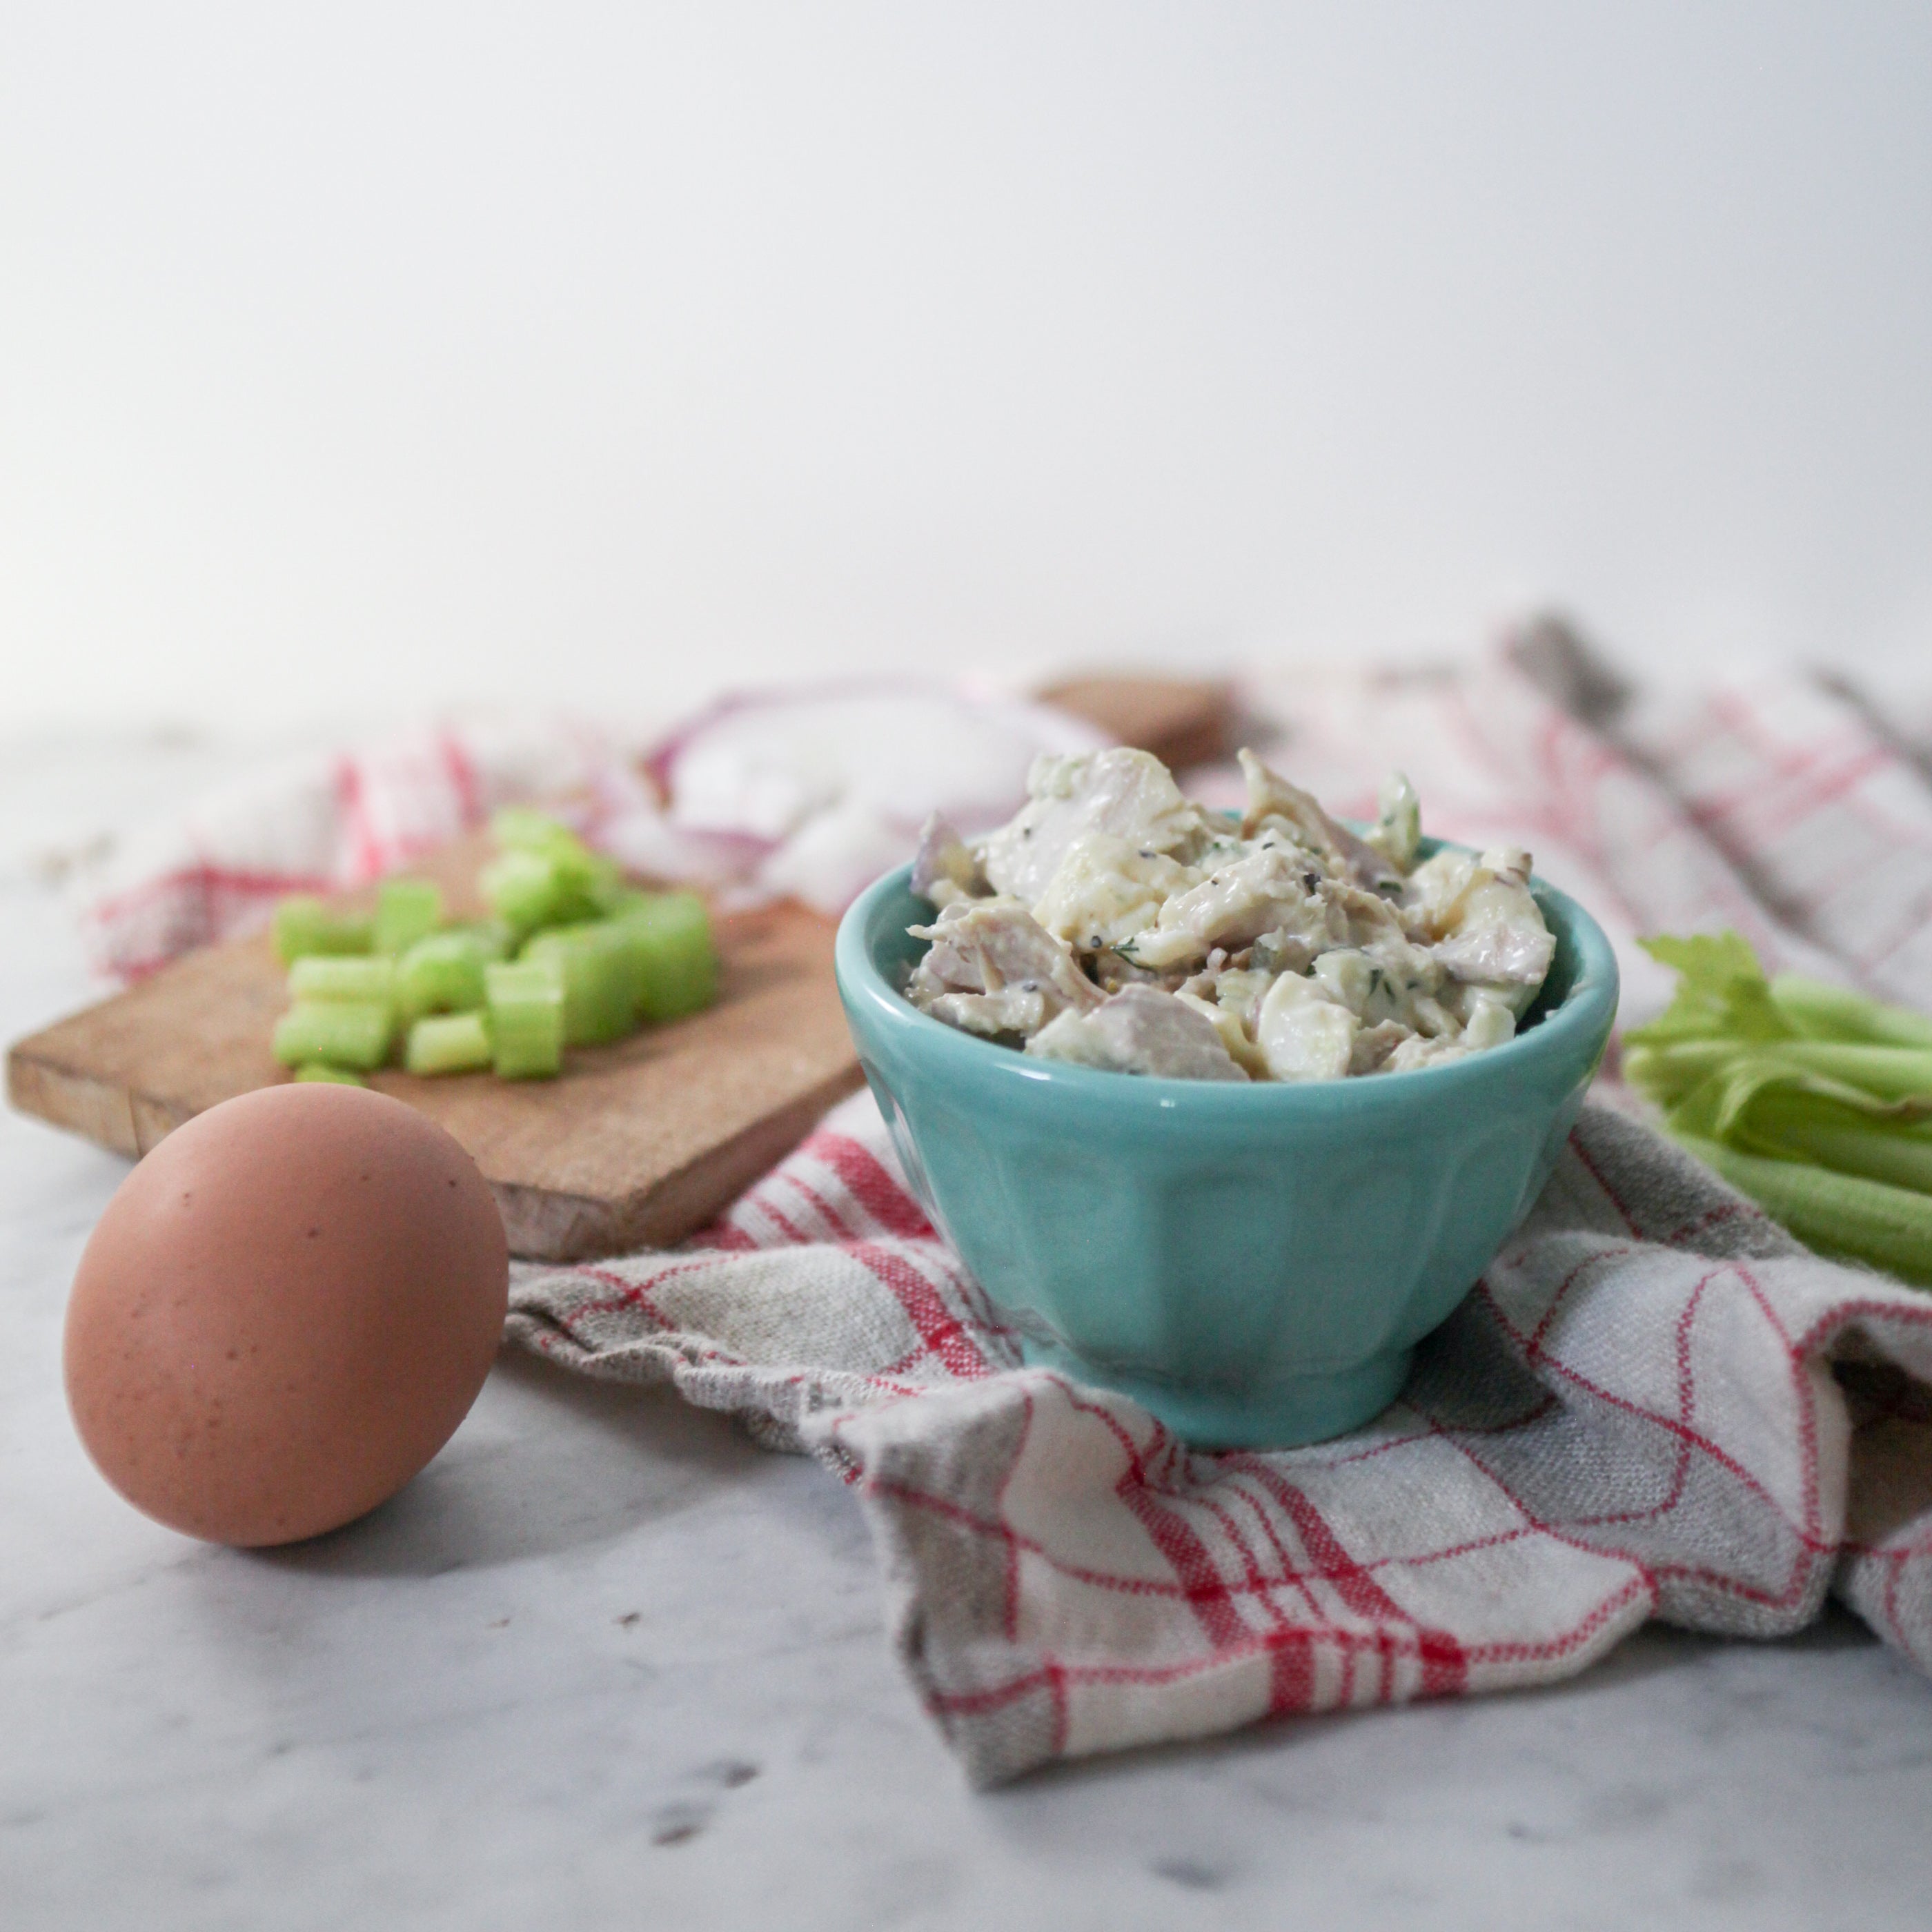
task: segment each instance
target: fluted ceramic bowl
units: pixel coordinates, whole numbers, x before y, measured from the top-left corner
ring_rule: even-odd
[[[1610,1037],[1618,988],[1615,957],[1600,928],[1578,904],[1538,880],[1532,886],[1557,944],[1550,977],[1515,1040],[1468,1059],[1402,1073],[1300,1084],[1212,1082],[1140,1077],[1033,1058],[952,1028],[916,1010],[898,990],[925,946],[906,932],[932,910],[909,891],[909,866],[880,879],[848,910],[837,936],[837,980],[866,1072],[914,1190],[1036,1362],[1130,1395],[1186,1440],[1205,1446],[1286,1446],[1342,1433],[1377,1414],[1402,1388],[1414,1345],[1450,1315],[1534,1200],[1549,1175]]]

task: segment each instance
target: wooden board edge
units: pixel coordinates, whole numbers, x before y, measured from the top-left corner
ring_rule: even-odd
[[[732,1142],[653,1184],[614,1203],[512,1183],[492,1183],[508,1238],[512,1255],[520,1260],[568,1264],[671,1246],[703,1227],[800,1143],[833,1105],[856,1090],[864,1078],[855,1056],[851,1062]]]
[[[12,1108],[58,1128],[79,1135],[112,1151],[137,1159],[143,1150],[137,1136],[130,1095],[90,1077],[76,1074],[32,1052],[38,1036],[17,1043],[8,1051],[6,1064],[6,1096]]]

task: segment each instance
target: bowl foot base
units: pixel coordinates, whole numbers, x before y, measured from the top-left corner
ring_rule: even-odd
[[[1054,1369],[1075,1381],[1129,1396],[1190,1445],[1203,1449],[1291,1448],[1342,1436],[1372,1420],[1396,1398],[1407,1377],[1412,1350],[1394,1349],[1352,1368],[1294,1378],[1243,1391],[1184,1386],[1092,1366],[1060,1345],[1025,1340],[1022,1347],[1027,1365]]]

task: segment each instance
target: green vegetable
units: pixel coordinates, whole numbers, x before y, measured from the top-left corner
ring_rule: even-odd
[[[276,1059],[290,1066],[317,1061],[365,1071],[380,1066],[387,1058],[393,1029],[392,1010],[387,1003],[329,1000],[300,1001],[280,1017],[274,1029],[272,1048]]]
[[[1932,1198],[1919,1192],[1787,1160],[1770,1160],[1739,1153],[1720,1144],[1682,1136],[1681,1143],[1765,1208],[1808,1244],[1826,1252],[1872,1264],[1916,1285],[1932,1286]]]
[[[414,879],[386,880],[380,885],[373,940],[376,951],[394,956],[403,953],[439,927],[442,918],[442,897],[440,888],[432,881]]]
[[[523,960],[548,964],[558,974],[563,988],[565,1042],[568,1045],[602,1043],[618,1039],[634,1030],[638,1014],[638,975],[628,935],[615,922],[598,922],[553,928],[531,938],[520,956]]]
[[[414,1075],[438,1076],[488,1067],[493,1064],[493,1048],[487,1017],[483,1012],[474,1011],[417,1019],[410,1030],[404,1061],[406,1070]]]
[[[412,1020],[432,1013],[468,1011],[483,1006],[486,998],[484,968],[494,957],[482,936],[474,932],[458,930],[436,933],[417,941],[401,958],[396,968],[397,993],[404,1014]]]
[[[652,894],[621,913],[614,922],[622,932],[636,974],[638,1008],[643,1018],[659,1022],[694,1012],[712,1003],[717,993],[718,961],[708,910],[702,898],[692,892]]]
[[[367,915],[342,913],[313,895],[295,895],[283,898],[276,906],[273,922],[274,940],[278,955],[286,965],[299,958],[315,955],[350,955],[369,952],[374,941],[374,921]]]
[[[1670,1008],[1654,1022],[1627,1036],[1624,1070],[1632,1082],[1663,1108],[1672,1136],[1814,1246],[1932,1286],[1932,1020],[1844,988],[1791,975],[1768,982],[1746,942],[1730,934],[1642,941],[1654,958],[1678,969],[1681,978]]]
[[[316,955],[299,958],[292,963],[288,976],[289,992],[294,1000],[351,1000],[387,1004],[395,997],[395,976],[393,962],[386,956]]]
[[[502,1078],[543,1077],[560,1071],[564,1046],[619,1040],[644,1022],[671,1019],[710,1004],[716,996],[718,962],[706,904],[694,892],[650,892],[624,883],[618,868],[554,818],[520,807],[498,812],[492,825],[500,850],[478,878],[493,917],[464,926],[444,926],[442,892],[432,881],[400,878],[382,884],[374,916],[342,914],[312,896],[286,899],[275,912],[276,944],[289,964],[292,1007],[276,1026],[274,1051],[307,1078],[355,1078],[348,1070],[382,1064],[400,1022],[407,1030],[404,1060],[412,1072],[440,1074],[490,1064]]]
[[[494,914],[521,938],[540,928],[595,919],[604,910],[607,899],[624,891],[619,870],[610,861],[591,852],[568,828],[538,812],[511,807],[494,814],[491,827],[502,854],[484,869],[479,883]]]
[[[344,1068],[330,1065],[321,1061],[309,1061],[296,1067],[293,1077],[296,1082],[339,1084],[364,1088],[368,1084],[359,1074]]]
[[[495,1072],[503,1078],[554,1076],[560,1070],[564,1032],[564,990],[562,976],[551,962],[493,963],[486,968],[489,1024]]]
[[[1932,1017],[1884,1005],[1849,989],[1796,975],[1780,975],[1770,982],[1772,997],[1780,1012],[1802,1036],[1816,1040],[1868,1042],[1902,1046],[1932,1048]]]

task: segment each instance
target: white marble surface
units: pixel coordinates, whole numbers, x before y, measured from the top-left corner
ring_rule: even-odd
[[[58,1378],[61,1307],[76,1257],[123,1163],[10,1114],[0,1127],[0,1926],[38,1928],[647,1926],[1175,1928],[1282,1925],[1472,1928],[1891,1928],[1932,1919],[1932,1689],[1839,1613],[1799,1641],[1754,1647],[1652,1630],[1575,1685],[1548,1693],[1270,1726],[1213,1745],[1066,1768],[988,1796],[970,1794],[886,1654],[872,1555],[853,1502],[814,1466],[755,1451],[721,1420],[506,1357],[449,1448],[405,1494],[360,1525],[294,1552],[249,1556],[199,1546],[143,1521],[92,1473],[68,1424]],[[0,763],[0,1027],[10,1039],[86,993],[63,914],[18,860],[26,841],[44,838],[49,770],[20,757]],[[113,795],[146,805],[194,761],[116,754]],[[61,782],[94,809],[110,774],[63,752]]]

